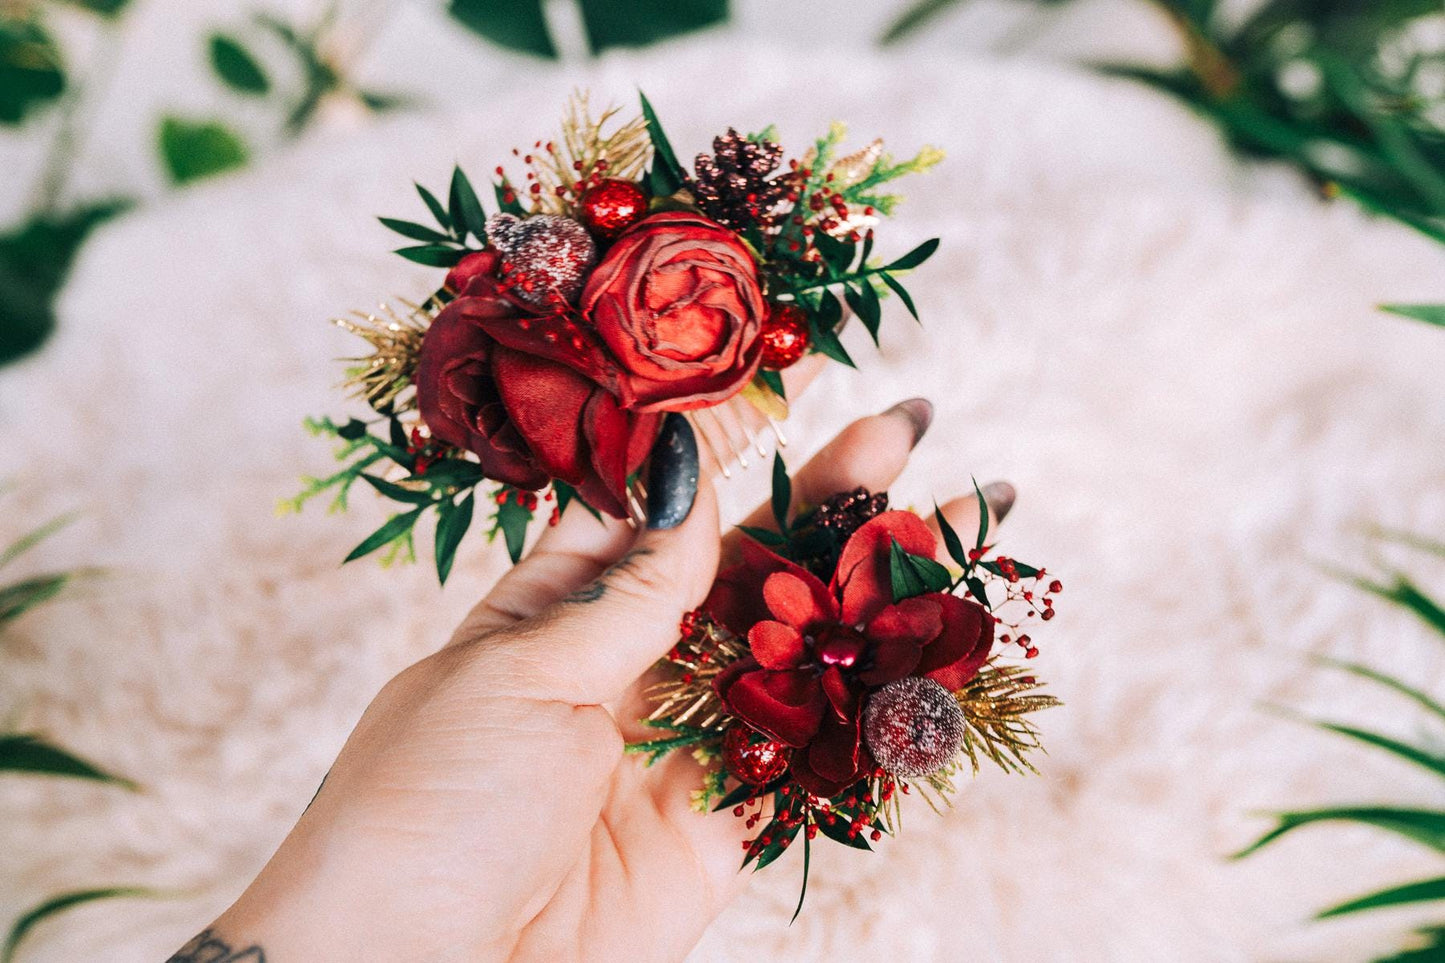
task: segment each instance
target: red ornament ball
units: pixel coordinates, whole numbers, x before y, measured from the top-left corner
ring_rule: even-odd
[[[579,202],[581,219],[592,233],[603,238],[614,238],[647,215],[648,195],[636,182],[611,178],[603,180],[585,191]]]
[[[787,768],[787,746],[742,723],[734,723],[725,732],[722,745],[723,764],[729,773],[742,782],[754,785],[766,784],[781,775]]]
[[[864,735],[868,748],[879,765],[892,775],[907,778],[926,776],[944,767],[957,753],[963,742],[966,719],[955,697],[941,684],[931,679],[911,676],[888,683],[870,696],[863,715]]]
[[[790,304],[771,304],[769,314],[762,327],[760,334],[763,347],[761,364],[763,368],[776,371],[789,367],[801,359],[808,351],[811,341],[807,315],[800,307]]]

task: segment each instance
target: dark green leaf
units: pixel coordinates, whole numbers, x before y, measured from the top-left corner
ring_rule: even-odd
[[[952,579],[944,567],[932,559],[906,552],[895,539],[891,539],[890,552],[890,579],[894,603],[931,592],[945,592],[952,584]]]
[[[219,121],[191,121],[172,116],[163,118],[158,134],[158,145],[162,160],[173,184],[182,185],[244,166],[249,161],[249,152],[238,134]]]
[[[834,276],[840,275],[846,272],[852,264],[857,250],[854,245],[837,239],[819,230],[813,235],[813,244]]]
[[[861,282],[856,290],[852,285],[845,286],[845,299],[849,307],[861,321],[875,343],[879,344],[879,329],[881,318],[881,311],[876,291],[866,279]]]
[[[766,384],[769,389],[780,398],[786,399],[785,386],[780,372],[764,369],[760,369],[757,376]]]
[[[575,503],[579,505],[600,522],[602,519],[601,512],[581,498],[576,489],[566,483],[555,479],[552,484],[557,500],[559,517],[571,504]]]
[[[804,851],[803,862],[803,876],[799,899],[790,923],[795,922],[803,907],[806,895],[810,870],[810,853],[811,841],[806,829],[809,822],[805,821],[805,831],[802,834]]]
[[[761,544],[772,547],[784,546],[788,541],[777,532],[767,529],[752,526],[738,525],[739,531]]]
[[[555,58],[557,54],[548,30],[541,0],[450,0],[449,13],[465,26],[492,42],[511,49],[548,58]]]
[[[946,549],[951,559],[963,569],[968,570],[972,565],[957,533],[942,513],[935,501],[935,518],[942,534]]]
[[[835,295],[828,291],[824,291],[821,297],[818,311],[810,316],[811,334],[814,348],[825,355],[852,367],[857,367],[837,336],[836,329],[842,317],[842,307]]]
[[[1278,813],[1276,827],[1233,856],[1236,860],[1247,856],[1300,827],[1323,822],[1348,822],[1367,825],[1390,831],[1430,847],[1440,852],[1445,852],[1445,811],[1383,807],[1333,807],[1314,810]]]
[[[986,586],[981,580],[976,577],[971,576],[964,579],[965,585],[976,601],[988,608],[992,608],[987,592]]]
[[[1369,745],[1416,764],[1445,778],[1445,758],[1413,745],[1371,731],[1344,725],[1313,720],[1312,724],[1319,728]]]
[[[69,582],[71,577],[67,572],[31,577],[12,584],[0,587],[0,628],[18,618],[31,609],[57,596]]]
[[[92,13],[107,17],[115,17],[129,5],[130,0],[65,0],[69,3]]]
[[[425,490],[410,489],[375,476],[363,473],[360,477],[380,493],[392,500],[408,504],[430,504],[434,500],[430,492]]]
[[[433,193],[418,183],[414,182],[414,186],[439,226],[449,232],[453,230],[453,224],[450,217],[445,208]]]
[[[592,51],[597,54],[609,48],[643,46],[674,36],[724,22],[728,15],[728,0],[629,0],[625,4],[613,0],[581,0],[582,17]]]
[[[1383,311],[1418,320],[1437,326],[1445,326],[1445,305],[1428,305],[1386,304],[1380,306]]]
[[[971,479],[976,493],[979,516],[979,524],[976,539],[975,548],[980,551],[984,548],[989,530],[989,511],[987,503],[975,479]]]
[[[368,90],[358,90],[357,95],[366,108],[375,113],[383,113],[417,106],[420,102],[415,98],[407,94]]]
[[[1412,687],[1400,680],[1365,665],[1326,658],[1318,658],[1319,662],[1370,680],[1389,688],[1413,700],[1438,717],[1445,719],[1445,706],[1422,690]]]
[[[461,502],[454,505],[449,501],[442,502],[435,537],[435,557],[439,581],[443,586],[453,566],[457,550],[473,519],[475,504],[474,493],[469,492]]]
[[[1389,906],[1397,906],[1445,899],[1445,876],[1386,889],[1338,905],[1323,911],[1316,916],[1319,920]]]
[[[389,229],[409,239],[434,243],[446,243],[452,240],[451,235],[412,222],[379,216],[378,220]]]
[[[778,531],[786,535],[789,529],[788,518],[791,501],[792,487],[788,473],[780,452],[776,452],[772,469],[771,492],[771,504]]]
[[[747,802],[772,791],[776,783],[761,787],[748,783],[741,783],[714,805],[713,811],[718,812]]]
[[[880,43],[887,45],[894,43],[917,32],[940,14],[956,6],[962,5],[965,0],[918,0],[892,22],[880,39]]]
[[[1437,633],[1445,634],[1445,609],[1424,593],[1407,578],[1397,575],[1393,584],[1380,584],[1361,578],[1350,578],[1351,583],[1364,590],[1376,595],[1412,612],[1434,629]]]
[[[460,239],[464,237],[463,230],[472,234],[481,244],[486,245],[485,214],[480,201],[465,173],[457,165],[454,169],[449,193],[450,201],[448,213]]]
[[[12,925],[0,954],[0,963],[13,963],[18,946],[33,928],[47,918],[79,905],[106,899],[146,897],[154,895],[150,890],[134,887],[110,887],[69,892],[49,899],[24,914]]]
[[[111,784],[138,791],[138,786],[130,780],[111,774],[65,750],[50,744],[34,734],[18,733],[0,736],[0,772],[6,772],[66,777]]]
[[[899,298],[906,308],[916,321],[921,321],[915,305],[911,297],[902,284],[895,279],[892,275],[885,272],[879,274],[885,283]]]
[[[645,95],[639,92],[641,105],[654,152],[653,161],[648,177],[650,191],[656,197],[669,197],[684,185],[686,176],[652,106]]]
[[[359,439],[367,434],[367,427],[365,423],[353,418],[343,425],[338,428],[336,432],[339,437],[346,440],[355,440]]]
[[[817,821],[820,831],[828,838],[853,848],[871,851],[871,846],[862,832],[851,838],[848,834],[848,823],[846,819],[838,819],[830,822],[825,816]]]
[[[427,244],[396,249],[395,253],[410,261],[432,267],[452,267],[460,261],[466,252],[459,248],[435,244]]]
[[[60,50],[37,17],[20,13],[21,7],[14,13],[0,14],[0,123],[12,125],[22,123],[32,111],[57,98],[65,91],[66,81]]]
[[[404,536],[411,531],[425,506],[422,506],[402,514],[394,516],[369,536],[350,553],[342,563],[345,564],[363,557]]]
[[[940,243],[939,238],[933,238],[922,243],[911,251],[887,265],[885,269],[890,272],[912,269],[920,265],[930,258],[936,251]]]
[[[94,228],[128,208],[128,202],[115,201],[84,206],[65,214],[41,214],[0,235],[0,365],[20,358],[39,347],[52,331],[55,323],[54,301],[68,274],[76,253]]]
[[[241,42],[232,37],[218,33],[211,36],[209,42],[209,52],[212,68],[225,84],[238,92],[251,95],[264,95],[270,90],[270,83],[259,63]]]
[[[514,564],[520,560],[523,552],[527,528],[533,517],[532,512],[511,498],[498,507],[496,515],[496,524],[503,536],[510,559]]]
[[[423,476],[411,476],[411,480],[423,481],[435,486],[448,485],[460,487],[467,487],[475,484],[482,479],[482,472],[479,464],[461,458],[454,458],[436,462],[429,466]]]

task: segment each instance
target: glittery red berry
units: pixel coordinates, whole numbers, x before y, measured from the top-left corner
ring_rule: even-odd
[[[787,747],[782,743],[771,739],[751,727],[741,723],[734,723],[725,733],[722,746],[723,765],[732,776],[745,783],[761,785],[769,782],[781,775],[787,767]]]
[[[956,699],[943,685],[931,679],[914,676],[888,683],[870,696],[863,715],[865,741],[878,764],[888,773],[905,778],[922,777],[938,771],[952,759],[962,745],[965,729],[965,717]]]
[[[612,178],[603,180],[585,191],[580,200],[579,207],[582,221],[594,234],[604,238],[614,238],[646,215],[648,197],[641,187],[633,181]]]
[[[558,299],[564,302],[571,302],[581,290],[586,274],[596,261],[595,243],[585,229],[574,220],[558,215],[542,214],[524,218],[500,212],[487,219],[486,230],[490,242],[503,256],[502,266],[504,285],[515,296],[542,307]]]
[[[762,367],[771,370],[781,370],[790,366],[802,358],[810,346],[810,336],[807,315],[800,307],[790,304],[771,304],[769,314],[762,327],[760,335],[763,346]]]

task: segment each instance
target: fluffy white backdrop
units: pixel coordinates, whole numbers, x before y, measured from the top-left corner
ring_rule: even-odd
[[[916,808],[903,837],[871,855],[818,847],[807,909],[790,929],[801,858],[778,863],[705,936],[696,960],[1355,960],[1391,942],[1418,914],[1309,925],[1310,911],[1369,887],[1439,870],[1411,847],[1367,831],[1308,831],[1243,864],[1223,858],[1266,825],[1251,810],[1381,797],[1434,801],[1427,779],[1260,711],[1261,702],[1281,702],[1411,731],[1400,707],[1305,665],[1311,651],[1363,658],[1445,686],[1445,657],[1408,619],[1322,577],[1319,562],[1364,565],[1375,550],[1358,534],[1369,523],[1445,533],[1445,340],[1438,331],[1375,313],[1375,301],[1440,299],[1441,252],[1405,231],[1317,201],[1283,174],[1246,174],[1189,114],[1138,89],[1032,63],[854,55],[826,86],[796,55],[722,38],[495,85],[475,105],[317,137],[257,169],[157,204],[104,230],[87,248],[63,300],[59,335],[39,358],[0,376],[0,475],[16,479],[5,528],[79,508],[83,521],[35,555],[34,565],[102,564],[111,576],[27,619],[1,652],[0,705],[147,787],[141,794],[15,779],[0,787],[0,916],[62,889],[116,881],[173,891],[175,899],[94,905],[35,933],[29,960],[159,960],[231,901],[288,829],[369,698],[392,673],[434,647],[501,569],[502,560],[472,544],[444,592],[424,566],[402,571],[335,564],[382,516],[365,496],[350,516],[272,517],[300,473],[326,470],[327,447],[300,432],[302,415],[339,412],[332,359],[355,347],[324,321],[342,309],[427,290],[428,274],[393,257],[374,213],[406,215],[412,178],[440,184],[455,158],[482,172],[505,149],[543,135],[572,84],[625,101],[643,85],[688,153],[728,122],[750,130],[772,120],[795,148],[835,116],[904,150],[932,142],[950,153],[884,235],[899,245],[936,232],[945,246],[910,285],[926,318],[922,330],[891,305],[881,355],[850,333],[863,372],[832,371],[796,407],[794,461],[852,418],[920,393],[938,405],[938,419],[894,495],[921,505],[966,489],[969,477],[1013,480],[1021,496],[1003,531],[1008,551],[1056,570],[1067,584],[1037,667],[1069,705],[1040,718],[1050,749],[1040,780],[984,772],[944,818]],[[762,493],[761,477],[725,488],[734,510]],[[698,98],[695,77],[723,77]]]

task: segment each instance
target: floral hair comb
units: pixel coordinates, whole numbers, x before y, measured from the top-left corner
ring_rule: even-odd
[[[341,509],[358,479],[401,507],[347,557],[347,561],[380,551],[384,561],[415,557],[414,528],[431,511],[436,517],[436,568],[443,583],[476,512],[477,489],[484,486],[491,538],[501,533],[513,560],[520,557],[528,524],[546,501],[553,521],[575,501],[594,513],[638,519],[647,495],[638,477],[667,412],[686,412],[715,468],[726,475],[771,433],[784,445],[779,422],[788,416],[782,371],[812,352],[853,365],[837,334],[847,306],[877,341],[882,299],[893,294],[916,319],[918,315],[900,277],[933,255],[936,238],[888,260],[874,255],[874,228],[901,200],[883,185],[936,164],[942,154],[930,148],[896,163],[877,141],[840,157],[845,128],[836,123],[800,157],[785,163],[773,128],[744,137],[730,128],[686,171],[644,96],[639,117],[621,122],[614,108],[594,119],[581,93],[568,104],[559,138],[511,152],[524,171],[518,181],[496,166],[491,215],[460,167],[453,171],[447,203],[417,184],[434,224],[382,218],[382,224],[413,242],[396,252],[409,260],[447,271],[438,290],[426,298],[337,321],[369,342],[373,353],[353,361],[346,384],[372,409],[370,418],[308,420],[311,431],[338,439],[341,470],[327,478],[307,478],[301,493],[281,506],[298,512],[307,500],[326,492]]]
[[[1039,652],[1027,631],[1032,621],[1051,621],[1062,584],[1044,570],[995,553],[988,543],[988,508],[978,491],[980,527],[969,548],[939,510],[934,515],[952,570],[936,560],[939,537],[911,511],[889,510],[887,493],[845,492],[789,518],[790,481],[780,459],[775,459],[773,505],[777,529],[745,529],[739,561],[720,572],[705,603],[683,619],[678,641],[665,660],[666,678],[650,689],[652,709],[644,724],[664,731],[658,738],[627,746],[652,762],[685,748],[705,767],[693,804],[701,811],[730,809],[747,824],[742,866],[766,867],[799,840],[804,848],[804,896],[812,841],[819,835],[862,850],[900,829],[902,796],[920,796],[936,810],[948,804],[961,774],[977,773],[985,760],[1011,772],[1035,771],[1029,756],[1042,748],[1030,714],[1059,704],[1028,669],[1007,657],[1035,658]]]

